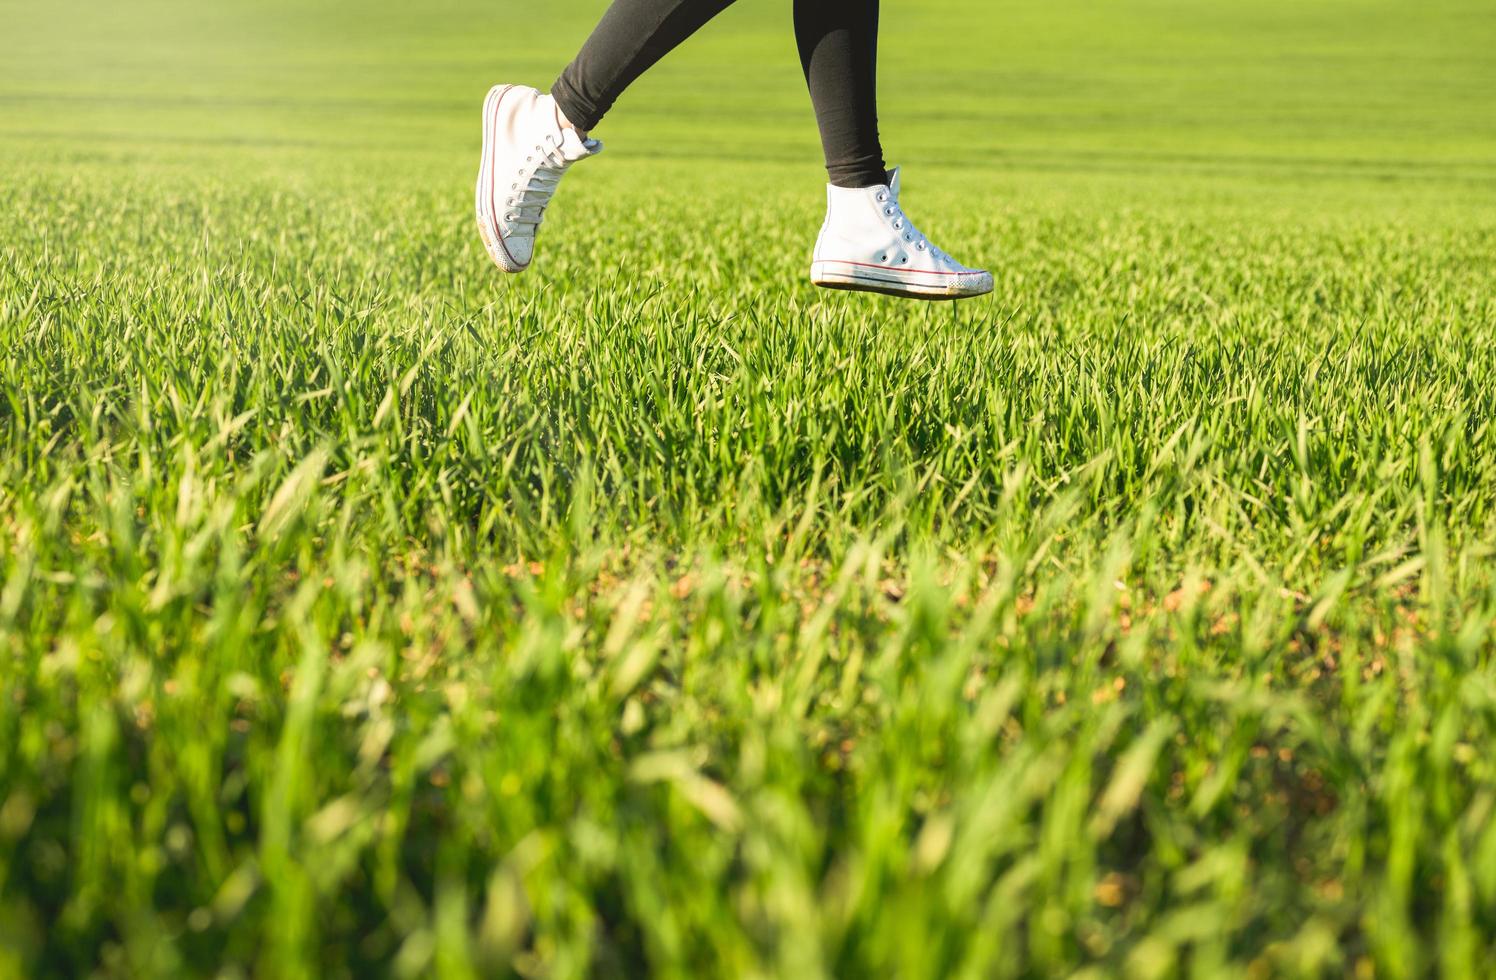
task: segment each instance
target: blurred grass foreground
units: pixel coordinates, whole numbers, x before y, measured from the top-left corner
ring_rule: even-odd
[[[498,80],[547,85],[592,27],[601,3],[0,2],[0,937],[0,976],[667,976],[1486,977],[1496,956],[1496,670],[1492,669],[1496,532],[1496,12],[1486,0],[1059,3],[891,0],[883,5],[882,126],[912,214],[956,254],[995,269],[994,296],[952,308],[814,291],[804,276],[822,202],[817,140],[783,4],[742,1],[637,84],[599,131],[609,152],[567,178],[528,274],[504,279],[485,260],[469,212],[482,94]]]

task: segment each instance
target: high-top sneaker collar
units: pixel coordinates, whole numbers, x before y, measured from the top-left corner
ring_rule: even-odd
[[[602,150],[603,144],[598,140],[591,138],[584,139],[573,129],[561,123],[561,116],[552,97],[548,94],[542,94],[535,101],[535,111],[539,127],[542,132],[548,132],[554,136],[565,160],[571,162],[594,155]]]

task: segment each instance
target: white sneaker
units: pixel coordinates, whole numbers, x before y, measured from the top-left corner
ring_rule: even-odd
[[[816,285],[832,288],[869,291],[923,299],[956,299],[986,294],[994,288],[991,272],[964,267],[935,246],[906,218],[899,205],[899,168],[892,169],[887,185],[853,189],[827,185],[828,211],[814,250],[810,277]]]
[[[528,86],[499,85],[491,89],[484,102],[482,159],[475,194],[477,221],[488,254],[503,271],[514,273],[522,271],[531,263],[536,235],[546,208],[562,176],[573,163],[602,151],[602,143],[593,139],[582,140],[575,131],[562,125],[552,97]]]

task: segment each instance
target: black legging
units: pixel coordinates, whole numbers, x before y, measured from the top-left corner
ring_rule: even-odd
[[[884,183],[887,178],[877,129],[876,76],[878,0],[794,0],[794,26],[800,58],[816,114],[831,183],[845,187],[867,187]],[[733,2],[729,0],[614,0],[574,61],[561,74],[551,91],[561,111],[583,132],[596,126],[617,98],[641,74]]]

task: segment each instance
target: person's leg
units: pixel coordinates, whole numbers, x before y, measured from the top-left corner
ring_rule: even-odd
[[[830,183],[839,187],[861,188],[885,184],[888,179],[878,134],[876,87],[879,0],[794,0],[794,24],[800,59],[817,117]]]
[[[980,295],[994,288],[991,273],[962,266],[923,236],[901,211],[898,170],[886,171],[877,129],[876,72],[878,0],[794,0],[796,40],[820,129],[829,177],[827,214],[812,254],[811,280],[819,285],[931,299]],[[484,140],[475,200],[478,223],[489,255],[504,271],[519,272],[529,265],[538,228],[559,180],[572,164],[602,151],[601,144],[586,135],[637,77],[733,2],[729,0],[615,0],[574,61],[565,69],[549,95],[523,85],[494,85],[484,103]]]
[[[899,204],[899,170],[886,170],[878,133],[876,91],[878,0],[795,0],[795,26],[800,57],[816,112],[828,170],[827,213],[812,254],[811,279],[817,285],[927,299],[954,299],[984,294],[993,288],[993,277],[985,270],[966,268],[936,246],[914,226]]]
[[[734,0],[614,0],[574,61],[561,73],[550,94],[522,85],[499,84],[490,89],[483,106],[483,145],[475,197],[475,213],[484,244],[493,262],[506,272],[521,272],[531,263],[539,225],[562,177],[574,163],[600,153],[603,145],[586,134],[601,120],[616,99],[638,76],[727,7]]]
[[[584,133],[595,127],[623,91],[641,74],[730,5],[734,0],[614,0],[572,63],[562,73],[550,90],[557,106],[571,124]]]

